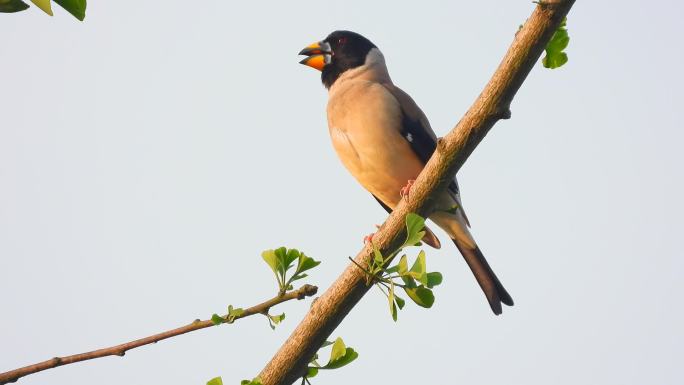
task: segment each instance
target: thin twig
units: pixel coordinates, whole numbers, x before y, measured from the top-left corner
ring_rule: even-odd
[[[0,374],[0,385],[14,382],[22,377],[42,371],[60,366],[93,359],[109,356],[124,356],[126,351],[186,333],[209,327],[214,326],[213,320],[199,320],[199,319],[187,325],[143,338],[114,346],[83,353],[61,357],[55,357],[51,359]],[[316,294],[318,287],[307,284],[297,289],[272,298],[264,302],[249,308],[245,309],[243,313],[234,317],[235,320],[257,314],[267,314],[270,308],[284,302],[295,299],[302,299]]]

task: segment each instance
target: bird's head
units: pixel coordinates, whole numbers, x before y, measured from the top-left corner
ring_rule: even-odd
[[[358,33],[342,30],[333,32],[323,40],[309,45],[302,50],[299,54],[308,56],[299,62],[321,71],[321,80],[328,89],[340,75],[347,71],[363,65],[369,53],[374,48],[378,48],[370,41]]]

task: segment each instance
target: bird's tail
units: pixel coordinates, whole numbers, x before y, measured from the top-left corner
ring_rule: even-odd
[[[512,298],[503,286],[489,265],[478,246],[472,247],[456,239],[452,239],[464,258],[474,275],[478,283],[485,295],[493,312],[497,315],[502,314],[502,303],[512,307],[514,303]]]
[[[465,217],[460,211],[455,213],[437,212],[429,217],[450,235],[452,240],[459,250],[473,273],[478,283],[485,295],[493,312],[497,315],[502,313],[502,303],[512,307],[514,302],[493,271],[469,232],[467,221]]]

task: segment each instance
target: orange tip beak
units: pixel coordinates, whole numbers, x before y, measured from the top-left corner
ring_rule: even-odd
[[[332,51],[331,53],[330,45],[326,42],[317,42],[307,46],[299,52],[299,55],[306,55],[309,56],[300,61],[300,63],[316,69],[322,71],[325,66],[330,63]]]

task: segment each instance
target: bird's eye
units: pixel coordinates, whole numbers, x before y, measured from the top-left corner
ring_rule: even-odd
[[[338,40],[338,44],[341,45],[345,45],[347,42],[347,37],[340,37]]]

